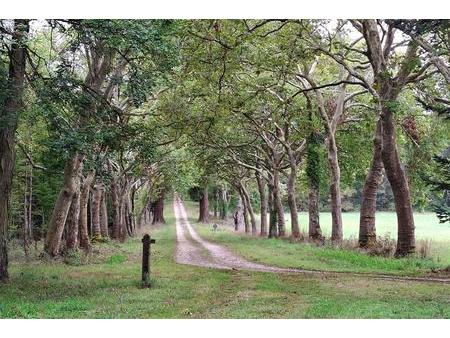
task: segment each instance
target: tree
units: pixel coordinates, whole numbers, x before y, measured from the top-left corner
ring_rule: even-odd
[[[5,81],[2,77],[4,89],[1,97],[0,134],[0,238],[0,281],[4,282],[8,280],[8,234],[9,210],[11,187],[15,162],[15,136],[18,120],[18,115],[22,105],[22,98],[24,89],[24,85],[26,66],[26,40],[29,27],[29,20],[14,20],[12,32],[7,34],[11,34],[11,43],[8,49],[8,74]],[[5,43],[5,36],[2,32],[2,43]]]

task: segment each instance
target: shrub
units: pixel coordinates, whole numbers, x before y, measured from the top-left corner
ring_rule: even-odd
[[[395,240],[391,238],[389,233],[388,233],[382,237],[379,237],[374,245],[367,249],[368,254],[372,256],[378,256],[389,257],[393,255],[395,251],[396,246],[396,242]]]

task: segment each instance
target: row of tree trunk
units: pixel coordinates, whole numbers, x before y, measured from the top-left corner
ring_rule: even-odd
[[[136,189],[130,178],[125,175],[113,179],[109,187],[109,195],[106,185],[98,178],[94,183],[95,172],[91,171],[85,176],[81,175],[82,167],[76,167],[79,175],[75,175],[71,170],[66,171],[72,173],[65,179],[65,187],[61,192],[55,205],[53,216],[47,232],[44,249],[49,255],[54,256],[60,254],[63,248],[62,241],[65,233],[65,242],[67,251],[81,248],[90,252],[91,242],[100,241],[108,237],[123,242],[129,237],[134,235],[137,227],[141,227],[149,223],[151,214],[153,214],[152,224],[165,223],[164,214],[165,189],[160,190],[156,201],[152,202],[150,187],[142,209],[136,221],[135,214],[135,199]],[[111,215],[108,214],[108,205],[111,205]],[[111,219],[111,227],[109,228],[109,219]]]

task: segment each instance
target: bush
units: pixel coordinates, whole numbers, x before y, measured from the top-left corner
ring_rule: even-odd
[[[374,245],[367,249],[367,253],[372,256],[379,256],[388,257],[392,256],[395,252],[396,246],[396,242],[395,240],[391,238],[389,233],[382,237],[379,237]]]

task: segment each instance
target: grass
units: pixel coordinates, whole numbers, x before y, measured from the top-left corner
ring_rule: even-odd
[[[173,258],[176,242],[174,219],[171,209],[167,208],[167,225],[150,231],[156,242],[152,247],[152,277],[153,287],[149,289],[140,289],[140,259],[141,247],[140,236],[122,244],[112,242],[95,244],[96,255],[87,259],[81,259],[79,264],[71,265],[58,261],[44,261],[34,258],[27,263],[16,250],[11,256],[12,263],[10,268],[11,280],[9,284],[0,286],[0,318],[450,318],[450,285],[427,283],[388,281],[352,276],[325,277],[241,271],[225,271],[175,264]],[[255,249],[265,241],[259,241]]]
[[[398,259],[388,257],[370,256],[365,253],[354,250],[335,248],[331,246],[318,247],[314,244],[302,243],[293,243],[287,240],[269,239],[263,239],[246,235],[241,233],[235,233],[232,228],[223,225],[213,232],[211,225],[198,224],[195,219],[191,218],[191,222],[203,237],[226,246],[247,259],[281,267],[331,271],[401,275],[422,275],[429,274],[432,269],[444,268],[450,264],[450,260],[443,260],[432,257],[424,259],[417,257]],[[187,202],[186,207],[191,215],[195,213],[196,208],[194,203]]]
[[[429,212],[415,212],[414,215],[416,240],[420,246],[420,242],[427,240],[431,241],[431,250],[430,255],[437,260],[450,264],[450,225],[447,223],[440,223],[435,213]],[[397,238],[397,221],[395,212],[377,212],[376,217],[376,221],[377,235],[383,237],[387,235],[395,239]],[[342,212],[344,238],[349,239],[354,238],[358,238],[359,226],[359,212]],[[320,214],[321,227],[324,235],[331,237],[331,214],[324,212]],[[302,227],[302,231],[307,233],[308,218],[308,214],[304,212],[299,212],[299,221]],[[290,216],[286,213],[287,228],[290,229]]]
[[[434,212],[414,212],[416,241],[418,247],[428,242],[430,246],[429,252],[429,256],[439,263],[450,265],[450,225],[447,223],[440,223]],[[377,212],[376,217],[376,221],[377,235],[381,237],[387,236],[393,239],[397,239],[397,221],[395,212]],[[359,212],[342,212],[344,239],[352,239],[357,240],[359,229]],[[321,228],[324,236],[331,237],[331,213],[327,212],[320,212],[320,218]],[[305,212],[299,212],[299,221],[301,230],[304,234],[308,232],[308,214]],[[285,212],[286,226],[287,233],[290,233],[290,214]],[[188,203],[189,207],[193,209],[193,205]],[[260,215],[256,215],[258,223]]]

